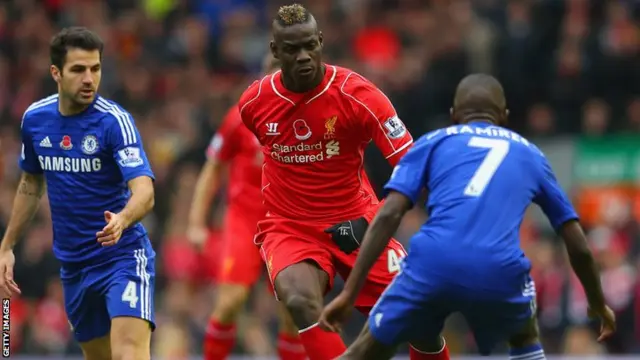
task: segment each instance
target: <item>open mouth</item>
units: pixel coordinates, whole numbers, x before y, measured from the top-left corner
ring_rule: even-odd
[[[94,92],[92,89],[83,89],[85,90],[81,90],[80,92],[82,96],[87,97],[93,96]]]
[[[309,66],[305,67],[303,67],[298,70],[298,73],[303,76],[307,76],[312,74],[314,69],[313,67]]]

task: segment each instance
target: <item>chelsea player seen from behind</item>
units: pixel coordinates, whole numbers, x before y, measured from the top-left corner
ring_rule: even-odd
[[[51,74],[58,86],[58,93],[34,103],[25,110],[22,122],[22,154],[19,163],[23,172],[14,202],[10,221],[0,248],[0,288],[11,295],[21,292],[13,279],[14,255],[12,250],[35,212],[46,187],[49,199],[53,226],[53,251],[60,261],[66,311],[76,339],[80,344],[86,359],[141,360],[150,359],[150,338],[154,323],[153,291],[154,287],[154,253],[145,229],[139,222],[154,206],[153,174],[143,149],[140,136],[129,113],[116,104],[97,95],[101,77],[102,40],[94,33],[84,28],[65,28],[53,38],[50,46]]]
[[[399,225],[404,213],[411,208],[425,189],[429,194],[427,209],[430,217],[413,238],[401,271],[371,311],[367,326],[341,359],[390,359],[398,343],[407,341],[432,355],[432,359],[447,359],[446,347],[440,335],[445,320],[452,312],[461,312],[469,323],[481,354],[488,355],[496,343],[508,340],[511,359],[541,360],[546,358],[539,341],[535,309],[535,286],[529,274],[531,265],[519,246],[519,228],[526,210],[533,201],[540,206],[565,243],[571,264],[586,293],[591,314],[603,321],[599,341],[611,335],[615,329],[615,316],[605,303],[598,271],[573,207],[559,186],[548,162],[538,148],[519,135],[502,127],[506,123],[507,113],[503,90],[497,79],[486,75],[470,75],[461,81],[456,92],[451,116],[456,125],[424,135],[398,164],[385,188],[389,195],[367,231],[355,266],[342,292],[324,311],[321,325],[331,330],[337,330],[346,317],[369,269]]]

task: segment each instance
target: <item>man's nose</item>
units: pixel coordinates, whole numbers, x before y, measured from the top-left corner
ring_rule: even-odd
[[[306,63],[311,61],[311,57],[308,51],[304,50],[301,50],[298,55],[296,62],[301,63]]]
[[[85,84],[93,84],[94,81],[93,78],[92,74],[90,70],[86,71],[85,71],[83,75],[82,82]]]

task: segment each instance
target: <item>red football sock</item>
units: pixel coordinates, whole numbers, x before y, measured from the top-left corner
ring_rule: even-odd
[[[443,338],[443,348],[439,352],[433,353],[424,352],[416,349],[412,346],[410,346],[410,359],[413,360],[450,360],[449,351],[447,346]]]
[[[219,323],[211,318],[207,327],[204,342],[204,360],[225,360],[234,347],[235,341],[235,324],[227,325],[223,325]]]
[[[327,332],[321,329],[317,323],[305,329],[300,330],[300,339],[310,360],[333,360],[344,353],[346,351],[346,347],[339,334],[331,332]]]
[[[277,346],[277,350],[280,360],[303,360],[307,359],[305,349],[303,345],[299,336],[291,335],[280,333],[278,336]]]

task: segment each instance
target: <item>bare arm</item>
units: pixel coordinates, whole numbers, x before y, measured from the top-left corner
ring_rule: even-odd
[[[4,176],[4,158],[3,154],[0,154],[0,180],[1,182]],[[0,148],[2,148],[2,144],[0,140]]]
[[[118,214],[123,218],[125,227],[127,228],[141,220],[151,211],[155,203],[153,182],[151,178],[147,176],[140,176],[129,180],[128,185],[131,192],[131,196],[124,209]]]
[[[9,223],[1,245],[0,250],[8,250],[13,248],[21,235],[24,234],[26,227],[34,215],[38,208],[41,199],[46,189],[44,175],[40,174],[31,174],[23,172],[14,200],[13,206]]]
[[[195,227],[205,227],[208,214],[215,197],[224,179],[224,175],[226,170],[226,164],[213,159],[206,160],[206,162],[199,175],[194,192],[189,217],[189,225]]]
[[[370,270],[384,250],[390,239],[399,227],[405,213],[412,208],[413,204],[409,198],[399,192],[391,191],[388,195],[382,207],[378,212],[366,232],[354,267],[345,284],[343,292],[347,293],[351,301],[355,300],[363,285]]]
[[[572,268],[579,279],[585,291],[589,304],[594,310],[599,311],[605,307],[605,302],[599,272],[593,257],[592,253],[588,247],[585,235],[578,221],[572,220],[567,222],[560,227],[559,232],[565,243]]]

